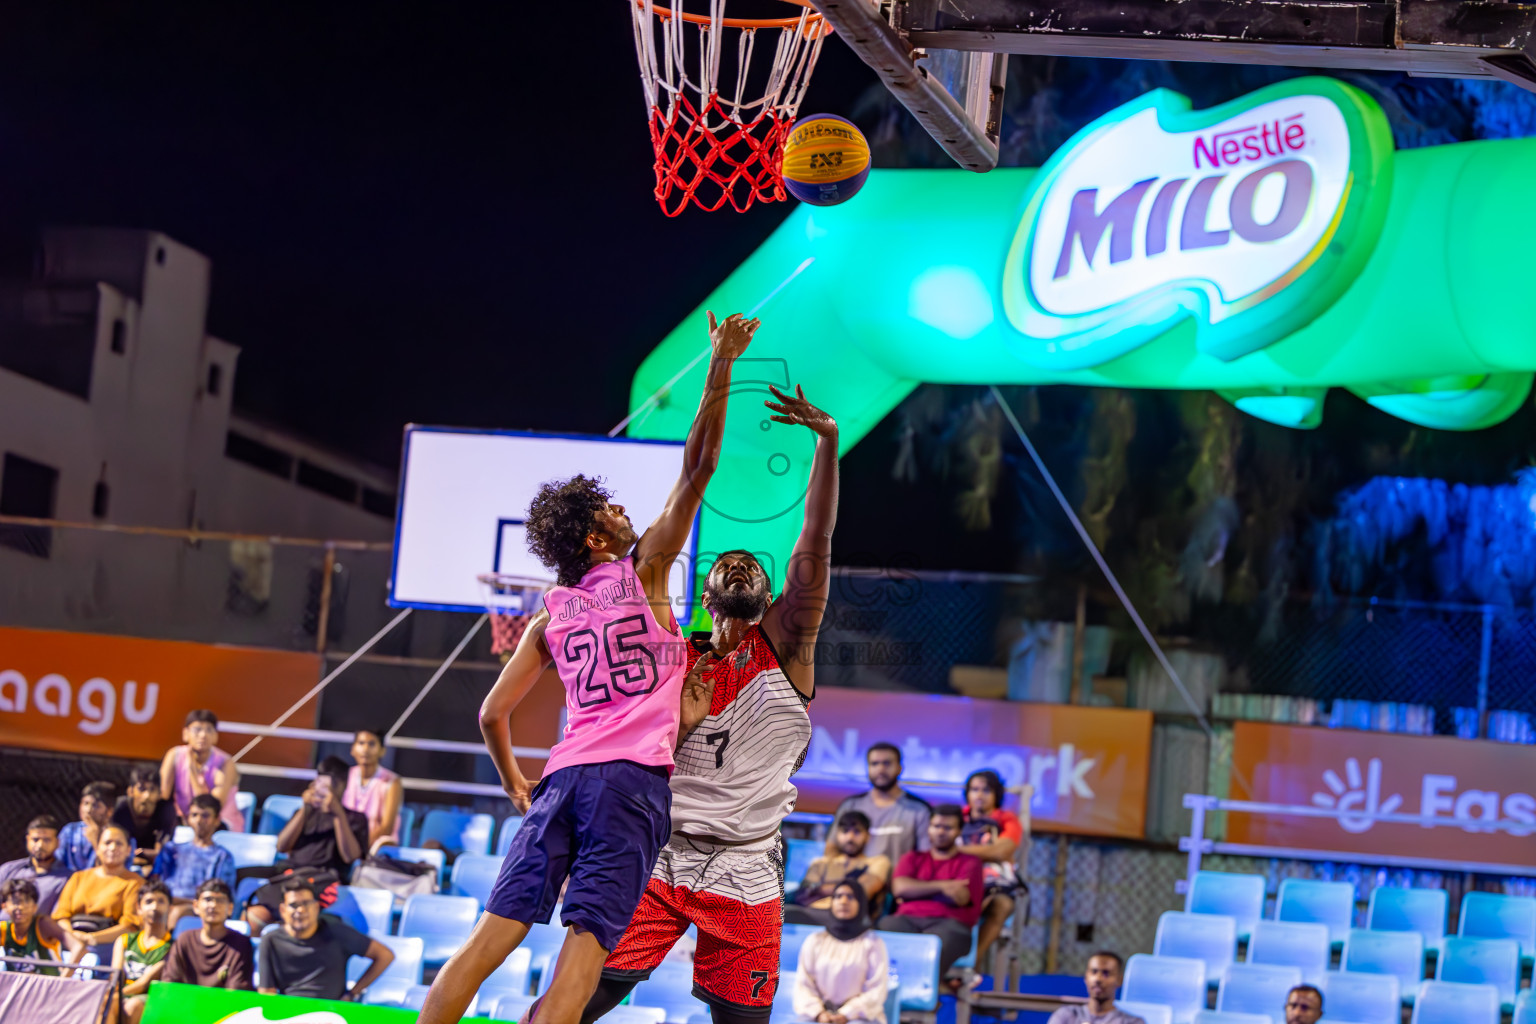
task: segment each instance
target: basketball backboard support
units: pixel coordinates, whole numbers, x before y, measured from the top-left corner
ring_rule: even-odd
[[[490,573],[548,579],[554,575],[527,550],[524,521],[531,501],[542,483],[581,474],[601,477],[641,532],[660,512],[682,469],[682,442],[410,425],[405,430],[393,564],[388,602],[392,606],[469,612],[485,610],[485,598],[478,576]],[[698,533],[696,522],[681,555],[671,570],[669,589],[678,621],[689,621]]]
[[[845,44],[854,50],[960,166],[984,172],[997,164],[997,132],[1008,53],[1394,71],[1414,76],[1501,79],[1536,92],[1536,5],[1475,0],[1397,0],[1393,2],[1342,2],[1331,0],[1070,0],[812,0]]]

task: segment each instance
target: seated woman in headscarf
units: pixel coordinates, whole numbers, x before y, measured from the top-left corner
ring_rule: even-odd
[[[839,883],[832,892],[829,927],[807,937],[800,951],[792,1005],[798,1019],[826,1024],[849,1024],[852,1020],[886,1024],[885,1006],[889,983],[889,957],[884,943],[874,930],[864,888],[853,880]]]

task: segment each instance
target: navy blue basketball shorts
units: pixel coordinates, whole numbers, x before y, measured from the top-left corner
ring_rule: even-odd
[[[488,913],[524,923],[547,923],[569,875],[562,907],[562,924],[589,931],[606,951],[614,949],[637,908],[660,852],[671,835],[670,792],[665,769],[623,761],[565,767],[544,778],[535,790],[530,808],[512,843],[485,906]]]

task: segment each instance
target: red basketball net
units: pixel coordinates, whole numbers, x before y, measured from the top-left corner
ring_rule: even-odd
[[[798,15],[769,21],[725,18],[726,0],[709,0],[709,15],[684,12],[682,0],[675,0],[675,8],[658,7],[650,0],[633,0],[631,5],[642,83],[650,115],[650,130],[655,156],[655,195],[664,213],[675,217],[691,204],[712,212],[727,204],[743,212],[755,202],[785,199],[781,176],[783,144],[796,115],[830,25],[801,0],[786,0],[798,8]],[[734,49],[734,66],[725,73],[735,84],[723,93],[720,88],[723,61]],[[753,58],[772,45],[772,65],[753,74]],[[762,92],[749,99],[749,91],[760,86]]]

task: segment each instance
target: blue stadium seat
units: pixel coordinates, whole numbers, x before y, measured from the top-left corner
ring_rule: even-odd
[[[1170,1007],[1162,1004],[1135,1002],[1124,1000],[1117,1000],[1115,1004],[1116,1008],[1128,1015],[1135,1017],[1141,1017],[1146,1024],[1172,1024],[1172,1011]],[[887,1024],[897,1024],[893,1020]]]
[[[437,870],[438,879],[440,885],[446,869],[446,856],[443,850],[386,845],[380,847],[378,852],[382,855],[394,857],[406,861],[432,864]]]
[[[824,855],[825,843],[816,840],[800,839],[789,839],[786,844],[788,848],[785,869],[785,883],[787,892],[793,892],[811,864],[816,858]]]
[[[419,938],[383,935],[370,935],[373,939],[389,947],[395,953],[395,959],[365,992],[363,998],[365,1004],[398,1006],[412,986],[421,984],[423,969],[423,943]],[[369,962],[365,957],[348,957],[347,980],[349,984],[356,981],[366,970]]]
[[[1188,957],[1204,960],[1206,967],[1207,984],[1219,982],[1236,955],[1236,920],[1226,915],[1200,914],[1170,911],[1160,915],[1155,936],[1154,954],[1159,956]]]
[[[257,831],[262,834],[277,835],[303,802],[299,796],[275,794],[267,797],[263,804],[260,819],[260,826]]]
[[[1536,1024],[1536,990],[1528,989],[1523,989],[1517,998],[1514,1010],[1512,1024]]]
[[[483,1005],[490,1006],[493,1000],[507,994],[524,995],[529,993],[531,972],[531,951],[524,945],[520,945],[488,976],[479,989]]]
[[[496,846],[496,856],[504,858],[510,847],[513,839],[523,821],[523,817],[514,815],[505,819],[500,825]]]
[[[252,894],[271,880],[266,878],[252,877],[238,879],[235,894],[235,907],[237,913],[241,912]]]
[[[1194,1017],[1194,1024],[1274,1024],[1275,1015],[1231,1012],[1227,1011],[1199,1010]]]
[[[248,832],[254,831],[256,805],[257,807],[257,799],[254,793],[247,791],[237,791],[235,795],[236,806],[243,818],[244,830]]]
[[[1137,954],[1130,957],[1125,969],[1123,993],[1128,1000],[1161,1004],[1171,1007],[1172,1024],[1192,1024],[1194,1013],[1205,1008],[1206,996],[1205,963],[1198,959]]]
[[[398,825],[399,845],[406,846],[413,845],[414,828],[416,817],[416,810],[402,804],[399,812]]]
[[[471,897],[431,894],[415,894],[406,899],[399,926],[399,935],[422,938],[424,944],[423,959],[425,964],[435,966],[444,963],[467,939],[479,915],[479,904]]]
[[[212,839],[213,843],[229,851],[234,860],[237,869],[251,867],[266,867],[274,865],[277,857],[277,836],[252,833],[238,833],[225,830],[214,833]]]
[[[490,852],[495,822],[492,815],[440,810],[432,810],[425,816],[417,842],[423,845],[430,840],[435,840],[446,850],[455,854],[466,853],[485,855]]]
[[[708,1013],[708,1006],[692,994],[693,972],[691,965],[663,962],[646,980],[639,982],[633,990],[632,1003],[636,1005],[660,1008],[666,1012],[665,1020],[671,1024],[686,1024],[690,1016],[696,1013]]]
[[[409,986],[398,1005],[402,1009],[419,1011],[424,1005],[425,999],[431,987],[425,984]],[[477,992],[472,998],[465,1012],[465,1018],[477,1016],[479,1007],[483,1000],[482,994]]]
[[[1512,896],[1486,892],[1469,892],[1463,896],[1459,918],[1458,935],[1466,937],[1515,939],[1520,945],[1521,956],[1529,962],[1536,953],[1536,898]]]
[[[530,969],[536,977],[537,987],[533,990],[541,992],[547,983],[550,969],[556,958],[566,937],[567,930],[562,925],[535,922],[530,925],[527,935],[520,946],[529,950],[531,958]]]
[[[1414,1004],[1411,1024],[1499,1024],[1501,1017],[1499,992],[1493,985],[1475,985],[1438,981],[1426,981],[1421,987]]]
[[[1315,923],[1299,923],[1266,921],[1256,923],[1248,948],[1246,959],[1248,963],[1299,967],[1308,983],[1317,984],[1329,967],[1331,956],[1331,945],[1327,925]]]
[[[502,866],[503,858],[494,856],[467,853],[459,856],[454,863],[451,874],[451,890],[454,894],[474,897],[483,908]]]
[[[1253,925],[1262,918],[1265,895],[1265,879],[1261,875],[1203,871],[1198,871],[1190,882],[1186,900],[1185,912],[1224,915],[1236,919],[1238,939],[1246,940],[1252,932]]]
[[[1318,984],[1324,995],[1324,1010],[1327,1017],[1367,1024],[1399,1024],[1401,1017],[1401,994],[1397,976],[1387,974],[1365,974],[1353,972],[1327,972]]]
[[[1355,889],[1352,883],[1291,878],[1282,881],[1277,899],[1275,919],[1280,921],[1321,923],[1328,926],[1331,944],[1341,945],[1353,924]]]
[[[637,1005],[619,1005],[603,1016],[602,1020],[610,1024],[663,1024],[666,1018],[666,1013],[662,1008]]]
[[[1424,937],[1416,931],[1376,931],[1352,929],[1346,941],[1340,967],[1343,971],[1379,974],[1392,974],[1398,977],[1402,994],[1410,1002],[1424,978]]]
[[[393,932],[394,895],[387,890],[382,889],[339,886],[339,890],[344,890],[350,894],[367,922],[369,933],[388,934]]]
[[[1508,938],[1473,938],[1458,935],[1447,937],[1437,963],[1436,980],[1473,985],[1492,985],[1498,990],[1502,1005],[1512,1009],[1519,986],[1520,970],[1520,946],[1516,940]]]
[[[490,1019],[500,1021],[518,1021],[531,1006],[534,1001],[534,996],[528,995],[505,994],[499,997],[490,1007]]]
[[[897,971],[901,1009],[926,1012],[936,1010],[939,1002],[939,957],[941,944],[937,936],[881,931],[879,935],[886,946],[891,965]]]
[[[1303,982],[1302,971],[1297,967],[1253,964],[1234,964],[1229,969],[1219,988],[1216,1009],[1236,1013],[1260,1014],[1283,1017],[1286,997],[1290,990]]]
[[[1445,936],[1448,911],[1448,896],[1445,890],[1378,886],[1372,890],[1368,910],[1367,927],[1374,931],[1416,931],[1423,937],[1425,950],[1438,952]]]
[[[817,925],[784,924],[781,941],[780,971],[792,971],[797,969],[800,950],[806,939],[812,934],[822,929]]]

